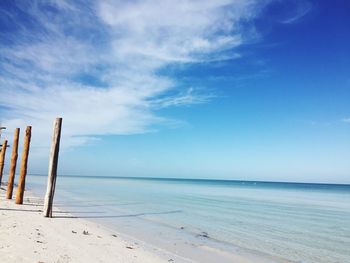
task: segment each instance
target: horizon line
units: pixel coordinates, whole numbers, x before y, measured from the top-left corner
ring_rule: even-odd
[[[81,178],[86,178],[117,179],[134,179],[153,180],[184,181],[210,181],[233,182],[237,182],[260,183],[265,183],[288,184],[297,184],[302,185],[307,184],[318,185],[322,185],[345,186],[350,186],[350,183],[336,183],[316,182],[306,182],[284,181],[273,181],[265,180],[267,181],[257,180],[232,179],[225,179],[203,178],[189,178],[167,177],[159,177],[137,176],[118,176],[110,175],[112,176],[104,175],[99,176],[95,175],[89,175],[67,174],[58,174],[58,176],[66,177]],[[47,174],[32,173],[26,175],[43,176],[47,176]]]

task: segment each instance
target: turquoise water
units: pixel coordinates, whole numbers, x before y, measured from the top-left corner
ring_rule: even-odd
[[[350,262],[350,185],[307,184],[206,180],[118,178],[110,177],[72,177],[60,176],[57,181],[56,194],[56,204],[63,207],[76,216],[98,221],[118,230],[142,239],[153,237],[154,245],[164,244],[165,248],[173,251],[177,247],[200,245],[212,246],[220,250],[245,252],[273,258],[277,262],[313,262],[321,263]],[[42,195],[46,182],[46,177],[29,175],[27,181],[28,186]]]

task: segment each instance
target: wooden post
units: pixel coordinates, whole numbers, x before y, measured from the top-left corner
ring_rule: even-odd
[[[1,185],[2,180],[4,165],[5,161],[5,157],[7,146],[7,140],[5,140],[2,146],[0,154],[0,187]]]
[[[49,164],[48,175],[48,180],[46,193],[44,203],[44,208],[43,213],[44,217],[52,217],[52,213],[54,193],[55,189],[57,173],[58,162],[59,152],[60,141],[62,121],[62,118],[56,118],[54,125],[52,141],[51,148]]]
[[[27,126],[25,133],[24,144],[22,155],[22,159],[20,171],[20,176],[18,184],[18,188],[16,194],[16,199],[15,203],[18,204],[23,204],[23,199],[25,187],[25,182],[27,171],[28,156],[29,152],[31,135],[31,126]]]
[[[7,187],[7,191],[6,198],[8,199],[12,199],[13,192],[13,188],[15,176],[17,162],[18,156],[18,146],[20,129],[18,128],[16,128],[14,134],[13,148],[12,149],[11,162],[8,181]]]

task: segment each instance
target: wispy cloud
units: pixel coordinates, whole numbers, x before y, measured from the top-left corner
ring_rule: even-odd
[[[350,123],[350,118],[345,118],[341,120],[342,122],[346,123]]]
[[[296,1],[293,5],[294,8],[291,9],[288,17],[281,22],[285,24],[290,24],[298,22],[301,19],[307,14],[311,11],[313,6],[311,2],[307,1]]]
[[[34,139],[37,146],[48,146],[51,122],[55,116],[62,116],[64,120],[64,146],[80,145],[97,135],[142,133],[152,129],[152,125],[166,122],[166,118],[156,115],[155,110],[164,107],[203,103],[209,100],[212,95],[198,93],[194,87],[185,88],[173,78],[159,72],[168,66],[230,59],[240,55],[234,49],[246,42],[253,30],[246,30],[249,23],[258,13],[260,9],[268,1],[239,0],[195,1],[184,0],[176,1],[156,1],[152,0],[136,1],[37,1],[13,1],[11,5],[0,9],[0,20],[3,27],[0,33],[0,112],[2,121],[11,129],[29,123],[33,125]]]

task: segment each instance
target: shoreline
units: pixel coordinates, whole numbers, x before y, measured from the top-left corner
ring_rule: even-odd
[[[73,217],[68,213],[54,208],[55,214],[59,213],[60,217],[48,218],[44,218],[42,214],[42,200],[27,190],[23,205],[16,205],[13,200],[7,200],[5,197],[5,190],[1,187],[0,192],[0,244],[1,262],[69,262],[117,262],[136,263],[140,262],[159,263],[176,261],[181,262],[178,257],[161,250],[153,251],[148,250],[144,245],[138,242],[127,239],[118,233],[107,228],[101,225],[87,220]]]
[[[224,251],[204,243],[200,245],[187,245],[177,242],[175,251],[170,237],[166,240],[159,239],[157,244],[153,242],[156,237],[143,233],[129,235],[122,231],[117,231],[112,227],[97,221],[77,217],[66,211],[65,206],[54,206],[54,218],[44,218],[42,214],[43,200],[31,191],[26,191],[23,205],[16,205],[13,200],[5,200],[5,188],[0,189],[0,252],[4,262],[123,262],[127,263],[150,262],[154,263],[169,262],[187,263],[192,262],[209,263],[219,261],[223,263],[235,262],[240,263],[248,263],[259,262],[263,263],[280,262],[288,262],[266,258],[262,255],[243,253],[237,250],[229,251]],[[164,233],[170,235],[172,233]]]

